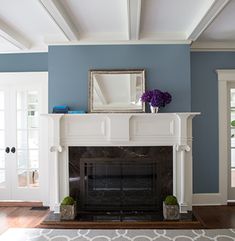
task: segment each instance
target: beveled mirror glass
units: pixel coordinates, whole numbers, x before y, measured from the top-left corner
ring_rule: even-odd
[[[134,70],[90,70],[89,91],[89,106],[90,112],[145,112],[145,105],[141,102],[140,98],[145,90],[145,69],[136,69]]]

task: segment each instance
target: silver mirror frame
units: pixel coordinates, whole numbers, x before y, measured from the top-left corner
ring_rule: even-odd
[[[136,113],[140,113],[145,112],[145,103],[142,102],[141,104],[142,108],[134,109],[122,109],[120,106],[120,110],[115,109],[115,110],[109,109],[111,110],[95,110],[93,107],[94,98],[93,91],[94,86],[93,77],[94,74],[141,74],[142,76],[142,87],[143,93],[145,90],[145,69],[104,69],[100,70],[96,69],[92,69],[90,70],[89,71],[89,81],[88,96],[89,102],[88,100],[89,112],[92,113]]]

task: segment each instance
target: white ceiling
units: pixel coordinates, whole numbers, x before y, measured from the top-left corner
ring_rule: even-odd
[[[209,26],[199,37],[196,44],[195,43],[195,47],[205,48],[209,46],[210,45],[214,46],[214,48],[223,48],[230,47],[234,48],[235,40],[235,0],[231,0],[225,7],[218,15],[215,19]]]
[[[211,46],[211,42],[220,44],[233,43],[235,39],[235,0],[122,0],[12,0],[0,0],[0,52],[47,51],[47,45],[66,44],[145,44],[151,43],[153,44],[164,43],[189,43],[194,42],[192,46],[196,49]]]

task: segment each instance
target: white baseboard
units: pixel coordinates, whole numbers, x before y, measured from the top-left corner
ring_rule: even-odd
[[[193,206],[203,206],[220,205],[225,205],[227,204],[227,200],[225,200],[221,194],[222,193],[202,193],[198,194],[193,194],[192,203]]]

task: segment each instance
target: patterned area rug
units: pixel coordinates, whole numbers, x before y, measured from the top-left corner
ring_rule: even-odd
[[[192,240],[201,241],[209,241],[213,240],[220,241],[230,241],[235,240],[235,229],[225,229],[203,230],[148,230],[94,230],[96,229],[88,230],[82,229],[79,230],[71,229],[22,229],[10,229],[0,236],[0,241],[168,241],[172,240],[177,241],[188,241]]]

